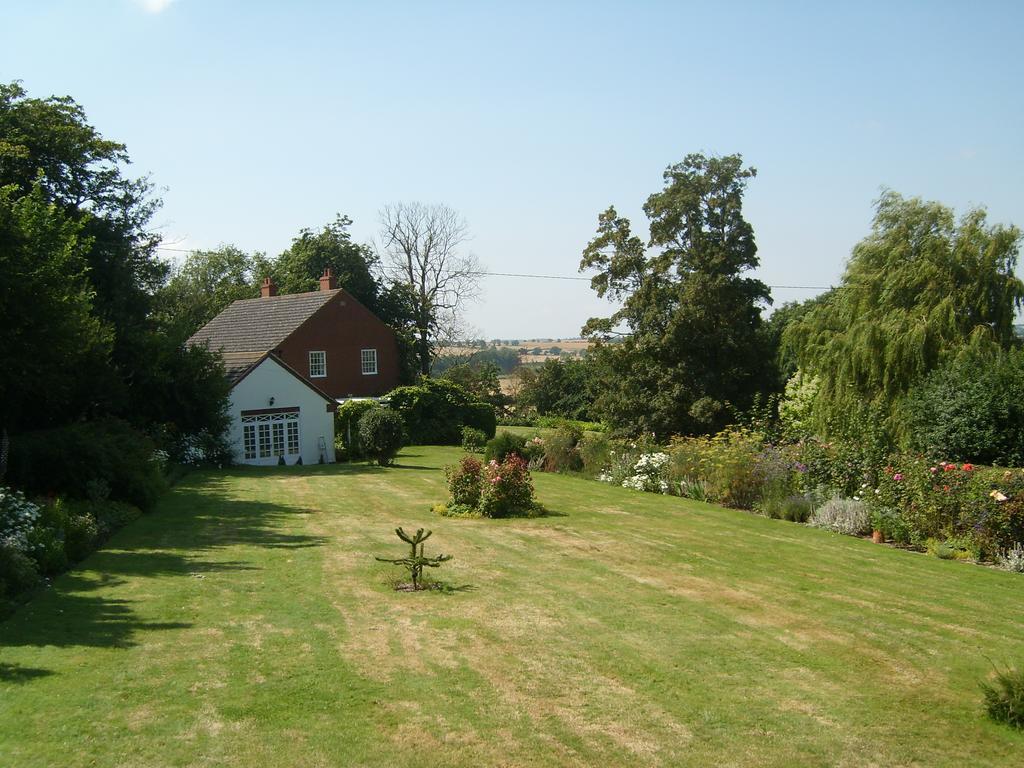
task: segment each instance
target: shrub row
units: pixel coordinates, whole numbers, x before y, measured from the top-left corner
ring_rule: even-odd
[[[95,498],[84,500],[68,500],[60,498],[41,504],[30,501],[20,492],[0,487],[0,614],[6,613],[18,596],[36,586],[42,577],[54,575],[67,569],[69,565],[82,560],[117,530],[140,515],[141,511],[133,505],[105,498],[101,484],[92,483]]]
[[[810,524],[845,534],[860,535],[876,530],[883,539],[929,551],[941,557],[995,561],[1009,570],[1024,569],[1024,471],[928,461],[922,457],[903,454],[879,456],[873,447],[809,440],[787,445],[771,445],[753,430],[733,427],[711,437],[678,438],[666,447],[647,441],[613,441],[601,434],[584,434],[572,424],[562,423],[558,429],[530,439],[504,431],[488,444],[485,458],[500,460],[511,453],[523,457],[533,469],[580,473],[612,484],[643,491],[677,495],[760,513],[770,517]]]
[[[150,508],[167,488],[161,465],[165,457],[157,452],[155,443],[120,420],[102,420],[19,434],[11,438],[7,473],[4,481],[31,496],[67,496],[84,499],[89,484],[103,483],[110,498],[126,502],[145,510]]]

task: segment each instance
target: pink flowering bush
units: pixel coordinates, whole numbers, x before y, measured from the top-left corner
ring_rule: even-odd
[[[533,483],[527,461],[516,453],[509,453],[502,461],[492,460],[484,464],[471,457],[465,457],[457,466],[445,468],[451,499],[449,505],[440,505],[434,509],[445,516],[501,518],[506,517],[531,517],[543,514],[544,510],[535,500]]]
[[[483,467],[479,510],[484,517],[499,518],[521,516],[533,516],[539,512],[539,508],[535,500],[532,479],[527,463],[524,459],[511,453],[501,464],[493,460]]]

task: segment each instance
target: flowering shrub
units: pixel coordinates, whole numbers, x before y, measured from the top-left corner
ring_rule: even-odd
[[[40,508],[26,499],[23,493],[0,486],[0,547],[11,549],[25,554],[31,549],[30,542],[30,537],[40,517]]]
[[[458,505],[474,509],[478,506],[481,494],[481,474],[482,466],[481,462],[470,456],[465,456],[458,465],[447,467],[445,469],[452,505]]]
[[[879,470],[877,487],[866,495],[873,509],[897,510],[902,525],[910,532],[909,541],[923,547],[929,538],[944,542],[955,539],[968,540],[974,557],[991,558],[1024,538],[1024,471],[977,467],[971,463],[929,462],[922,457],[897,454],[889,457],[886,465]]]
[[[547,442],[540,435],[536,435],[526,441],[521,452],[522,457],[526,460],[531,470],[536,469],[542,469],[544,465],[547,447]]]
[[[672,462],[669,454],[661,452],[641,454],[633,466],[633,474],[621,482],[622,487],[640,491],[652,492],[665,494],[669,493],[669,484],[666,478],[668,465]]]
[[[468,517],[479,516],[495,518],[523,516],[529,517],[544,514],[543,508],[535,501],[532,479],[526,460],[515,453],[509,453],[501,464],[496,459],[483,464],[472,457],[464,457],[458,466],[445,468],[451,499],[450,504],[434,506],[434,511],[445,516],[456,517]]]
[[[479,506],[479,510],[483,516],[494,518],[521,516],[532,516],[539,513],[539,508],[534,498],[534,489],[527,463],[523,458],[515,454],[509,454],[501,464],[494,460],[487,463],[483,468]]]

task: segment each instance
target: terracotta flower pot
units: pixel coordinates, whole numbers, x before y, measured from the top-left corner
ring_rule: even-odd
[[[885,539],[882,531],[875,529],[872,533],[872,541],[877,544],[885,543],[884,542]]]

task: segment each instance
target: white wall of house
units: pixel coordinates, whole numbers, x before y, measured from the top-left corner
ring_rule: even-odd
[[[322,459],[327,462],[334,462],[334,413],[327,410],[330,403],[284,368],[273,358],[268,357],[233,387],[230,398],[231,427],[230,438],[236,462],[244,464],[277,465],[280,461],[278,455],[265,455],[247,456],[242,411],[298,408],[298,454],[293,453],[285,434],[286,453],[284,457],[287,464],[294,464],[300,454],[303,464],[316,464]],[[270,431],[269,425],[263,434]]]

